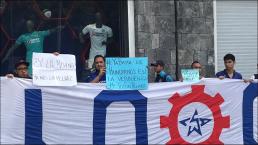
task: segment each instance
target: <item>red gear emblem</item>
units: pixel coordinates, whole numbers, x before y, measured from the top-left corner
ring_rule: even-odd
[[[177,93],[172,96],[169,100],[169,102],[173,104],[173,106],[168,117],[164,116],[160,116],[160,127],[163,128],[169,128],[171,139],[167,144],[193,144],[184,140],[180,135],[178,128],[178,116],[181,109],[185,106],[189,104],[194,102],[198,102],[207,105],[211,111],[213,115],[214,121],[214,126],[213,131],[209,138],[206,140],[202,142],[198,143],[199,144],[224,144],[219,139],[221,133],[223,128],[229,128],[230,126],[230,117],[228,116],[222,117],[220,106],[224,101],[220,94],[216,94],[215,97],[212,97],[207,94],[204,93],[204,85],[192,85],[192,93],[186,95],[182,97]]]

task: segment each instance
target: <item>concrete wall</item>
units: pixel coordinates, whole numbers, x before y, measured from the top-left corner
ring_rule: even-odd
[[[148,0],[135,0],[135,8],[136,50],[136,56],[147,56],[149,59],[149,63],[159,59],[163,60],[166,64],[165,70],[175,78],[176,61],[175,30],[175,11],[174,0],[164,0],[160,1]],[[203,66],[203,73],[206,77],[210,77],[214,76],[214,54],[213,17],[213,0],[177,0],[177,21],[178,25],[177,29],[178,33],[178,43],[179,73],[182,68],[190,68],[191,63],[195,60],[198,60]],[[153,70],[149,71],[150,80],[153,80],[154,76]]]

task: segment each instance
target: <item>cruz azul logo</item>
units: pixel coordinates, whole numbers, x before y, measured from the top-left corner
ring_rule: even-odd
[[[192,85],[192,92],[184,96],[181,96],[177,93],[172,96],[168,101],[173,105],[171,110],[169,116],[160,116],[160,128],[169,128],[170,135],[171,139],[167,144],[224,144],[219,139],[221,133],[223,128],[230,128],[230,117],[228,116],[222,117],[220,106],[224,101],[223,97],[219,94],[217,94],[213,97],[208,95],[204,93],[204,85]]]

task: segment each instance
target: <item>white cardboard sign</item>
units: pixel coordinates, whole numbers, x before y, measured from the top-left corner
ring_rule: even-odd
[[[56,55],[49,53],[33,53],[32,63],[32,67],[33,75],[32,73],[33,83],[34,85],[43,86],[72,86],[77,85],[76,70],[76,64],[75,57],[74,55],[66,54],[60,54],[56,56]]]

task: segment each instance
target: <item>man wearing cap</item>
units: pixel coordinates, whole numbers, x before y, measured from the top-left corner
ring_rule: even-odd
[[[23,60],[20,60],[19,62],[15,64],[15,72],[12,74],[7,74],[6,77],[11,78],[15,77],[22,78],[26,78],[31,79],[30,75],[29,77],[28,69],[29,63]]]
[[[164,71],[164,67],[165,65],[163,61],[161,60],[157,60],[156,62],[151,64],[151,66],[154,66],[154,70],[156,74],[155,81],[156,82],[172,82],[173,80],[173,78],[168,74]]]

